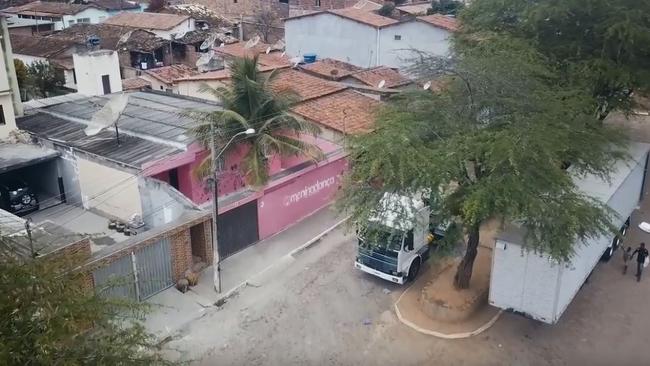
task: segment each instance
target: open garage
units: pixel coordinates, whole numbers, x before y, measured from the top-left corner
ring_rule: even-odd
[[[59,155],[57,151],[36,145],[17,143],[1,143],[0,148],[0,208],[18,215],[23,215],[46,207],[50,207],[65,201],[65,188],[59,172]]]

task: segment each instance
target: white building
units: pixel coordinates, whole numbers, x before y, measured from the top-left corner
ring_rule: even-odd
[[[15,114],[22,115],[22,107],[13,61],[12,49],[9,41],[7,24],[5,19],[0,17],[0,37],[6,41],[0,42],[0,130],[0,140],[6,139],[12,131],[16,130]]]
[[[153,13],[128,13],[124,12],[111,17],[103,22],[106,24],[144,30],[151,32],[161,38],[169,40],[173,38],[180,38],[188,32],[195,30],[195,19],[187,16],[173,14]]]
[[[78,93],[85,95],[92,96],[108,94],[122,91],[122,85],[118,55],[116,51],[108,50],[96,50],[77,54],[73,54],[74,69],[76,74],[77,88]]]
[[[416,55],[413,50],[435,55],[444,56],[448,54],[451,33],[459,28],[456,19],[437,14],[433,15],[414,17],[401,21],[379,15],[371,11],[352,8],[346,8],[312,13],[285,19],[285,36],[287,53],[292,56],[302,56],[306,54],[316,54],[318,59],[329,58],[347,62],[360,67],[366,68],[380,65],[398,68],[407,66],[408,60]]]
[[[109,11],[99,5],[93,4],[71,4],[56,2],[48,2],[36,1],[23,5],[4,9],[2,12],[9,17],[8,20],[9,26],[13,28],[24,28],[26,34],[30,34],[35,30],[41,31],[52,30],[61,30],[77,23],[91,23],[95,24],[104,20],[110,16]]]

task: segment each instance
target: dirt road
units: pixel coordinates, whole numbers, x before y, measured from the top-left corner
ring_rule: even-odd
[[[361,273],[353,268],[355,248],[353,239],[336,229],[320,243],[294,258],[288,258],[256,280],[255,287],[247,287],[218,310],[211,311],[186,327],[180,335],[166,345],[169,358],[192,360],[201,365],[484,365],[650,365],[650,350],[647,345],[650,337],[650,276],[640,283],[635,282],[631,273],[624,277],[619,271],[619,255],[609,263],[601,264],[557,325],[549,326],[511,314],[504,314],[494,327],[476,338],[452,341],[437,339],[417,333],[399,323],[391,307],[403,288]]]

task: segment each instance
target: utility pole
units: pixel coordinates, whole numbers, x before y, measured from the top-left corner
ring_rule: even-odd
[[[217,166],[217,156],[215,138],[215,132],[214,123],[211,126],[211,157],[212,167],[211,171],[212,177],[212,201],[213,199],[212,212],[213,260],[214,278],[215,289],[217,293],[221,293],[221,280],[220,257],[218,242],[218,226],[217,222],[218,218],[218,189]]]
[[[30,218],[25,221],[25,228],[29,242],[30,250],[30,254],[32,258],[36,258],[37,256],[33,243],[31,227],[30,228],[31,218]]]

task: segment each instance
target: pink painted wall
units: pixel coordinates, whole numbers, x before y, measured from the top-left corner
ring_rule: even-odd
[[[260,240],[268,237],[295,223],[331,202],[335,194],[340,189],[342,175],[347,168],[347,161],[343,156],[335,160],[327,162],[323,162],[308,172],[288,181],[265,190],[263,196],[258,199],[258,209],[259,231]]]

